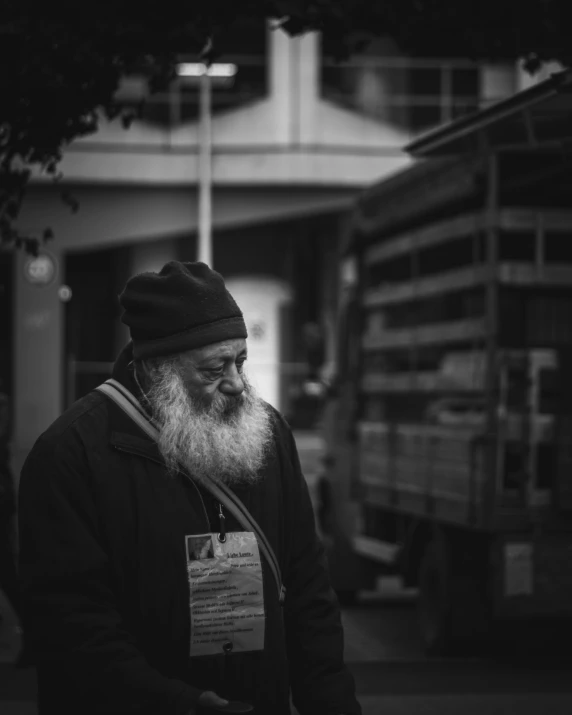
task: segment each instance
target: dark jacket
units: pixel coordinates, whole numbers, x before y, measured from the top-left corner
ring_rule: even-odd
[[[219,529],[213,498],[189,478],[168,476],[157,447],[115,404],[97,391],[79,400],[41,436],[30,453],[22,471],[19,496],[20,572],[25,604],[25,624],[38,662],[38,701],[40,715],[110,715],[115,714],[184,715],[193,707],[201,691],[209,689],[224,697],[253,702],[256,715],[289,714],[289,687],[300,715],[359,714],[352,678],[343,663],[343,641],[338,607],[327,576],[322,546],[316,537],[311,504],[290,429],[278,413],[274,412],[274,447],[264,469],[264,479],[254,487],[235,490],[265,532],[278,557],[288,595],[282,609],[271,572],[263,561],[266,618],[265,651],[189,659],[190,619],[184,536]],[[128,366],[130,354],[127,348],[117,361],[113,377],[139,395]],[[227,530],[243,530],[228,513]]]

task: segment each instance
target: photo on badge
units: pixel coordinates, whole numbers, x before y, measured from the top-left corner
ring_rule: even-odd
[[[214,558],[214,548],[211,534],[203,534],[199,535],[191,535],[186,537],[187,551],[187,557],[189,561],[196,561]]]

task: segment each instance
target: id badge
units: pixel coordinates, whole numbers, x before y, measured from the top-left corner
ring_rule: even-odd
[[[225,653],[264,650],[265,612],[261,560],[257,541],[253,532],[231,532],[226,534],[225,540],[221,542],[216,533],[209,533],[186,536],[187,569],[190,594],[191,637],[190,646],[190,657],[203,656]]]

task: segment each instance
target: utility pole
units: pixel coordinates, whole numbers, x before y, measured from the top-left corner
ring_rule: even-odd
[[[199,86],[199,128],[198,167],[198,244],[197,259],[212,267],[213,260],[212,235],[212,95],[213,83],[222,87],[231,85],[238,69],[237,65],[230,63],[215,63],[211,64],[183,62],[178,65],[177,70],[178,75],[190,84]]]
[[[213,258],[212,241],[212,114],[211,106],[212,94],[211,79],[209,69],[205,63],[204,69],[200,77],[199,88],[199,156],[198,169],[199,173],[198,192],[198,260],[203,262],[212,267]]]

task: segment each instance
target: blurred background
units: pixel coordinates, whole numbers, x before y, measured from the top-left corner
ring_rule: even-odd
[[[532,77],[516,62],[492,63],[405,56],[390,38],[377,38],[347,61],[338,61],[319,32],[293,37],[252,19],[224,41],[225,50],[205,75],[203,65],[181,63],[179,76],[165,91],[151,95],[138,73],[125,77],[118,94],[123,102],[145,108],[127,132],[116,122],[102,122],[98,132],[73,142],[64,153],[60,185],[40,176],[30,184],[18,222],[27,231],[50,225],[57,237],[34,257],[21,251],[0,250],[0,389],[9,407],[8,434],[14,478],[38,435],[65,409],[107,378],[128,334],[119,319],[118,295],[131,274],[160,269],[167,260],[205,260],[222,275],[245,315],[249,333],[249,376],[263,397],[285,414],[294,430],[344,616],[347,654],[367,713],[436,712],[571,712],[572,702],[566,668],[553,638],[567,628],[572,609],[572,554],[569,350],[572,345],[572,270],[569,143],[571,135],[570,73],[547,63]],[[7,670],[20,648],[16,619],[5,598],[1,601],[1,638],[0,711],[6,715],[35,713],[33,672]],[[62,184],[80,204],[73,214],[60,201]]]

